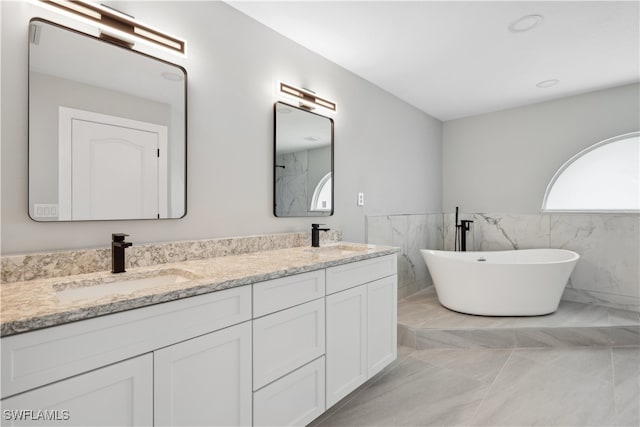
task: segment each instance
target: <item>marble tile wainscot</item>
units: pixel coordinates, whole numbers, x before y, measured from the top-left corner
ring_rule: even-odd
[[[366,216],[365,238],[367,243],[395,246],[400,248],[398,263],[398,298],[400,299],[424,289],[433,284],[425,264],[419,251],[421,249],[443,249],[443,216],[439,213],[433,214],[414,214],[400,215]]]

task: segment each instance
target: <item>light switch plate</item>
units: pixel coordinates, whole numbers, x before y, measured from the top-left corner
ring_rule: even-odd
[[[364,194],[363,192],[359,192],[358,194],[358,198],[357,205],[361,207],[364,206]]]

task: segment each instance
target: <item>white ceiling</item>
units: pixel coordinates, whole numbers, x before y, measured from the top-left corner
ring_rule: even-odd
[[[640,14],[638,1],[508,1],[407,1],[229,1],[230,5],[274,30],[375,84],[429,114],[443,121],[500,110],[640,81]],[[511,33],[507,27],[519,18],[532,14],[543,15],[542,23],[528,32]],[[560,82],[553,87],[537,88],[536,83],[556,78]]]

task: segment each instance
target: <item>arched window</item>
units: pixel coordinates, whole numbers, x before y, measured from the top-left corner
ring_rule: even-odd
[[[332,211],[332,175],[330,171],[320,180],[314,191],[314,192],[310,209],[312,211]]]
[[[580,152],[564,164],[555,174],[547,187],[543,202],[542,210],[548,212],[558,211],[563,212],[640,212],[640,132],[634,132],[602,141]]]

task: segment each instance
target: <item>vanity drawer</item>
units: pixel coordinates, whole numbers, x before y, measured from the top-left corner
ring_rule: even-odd
[[[393,275],[397,273],[397,255],[394,254],[366,260],[328,268],[326,271],[326,291],[327,295],[366,283],[385,277]]]
[[[192,297],[67,324],[2,338],[2,368],[1,372],[2,398],[144,353],[235,324],[249,320],[251,316],[251,286],[244,286]]]
[[[325,360],[324,356],[315,360],[273,383],[254,393],[253,403],[254,407],[254,426],[296,426],[307,425],[325,411]]]
[[[322,298],[257,319],[253,320],[253,389],[256,390],[281,377],[325,353],[325,300]]]
[[[325,296],[325,270],[318,270],[305,273],[258,283],[253,285],[253,316],[258,317],[301,304]]]

